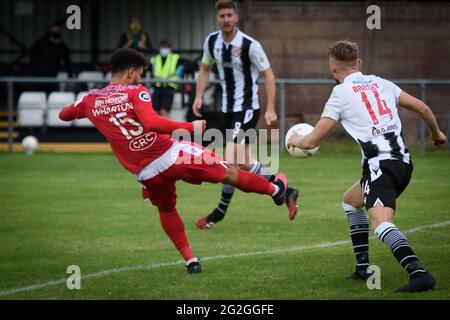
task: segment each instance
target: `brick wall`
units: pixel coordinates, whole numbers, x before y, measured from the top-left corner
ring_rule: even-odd
[[[450,5],[443,3],[386,3],[381,6],[381,30],[368,30],[366,26],[366,3],[324,2],[317,2],[243,1],[241,21],[243,30],[260,41],[267,52],[277,78],[328,78],[327,47],[336,40],[346,38],[359,43],[363,62],[363,72],[376,74],[389,79],[450,79]],[[333,87],[321,85],[322,86],[296,86],[288,87],[286,99],[288,116],[293,117],[302,113],[306,121],[315,122]],[[450,106],[450,85],[436,85],[428,87],[427,102],[437,115],[440,126],[446,133]],[[416,115],[401,111],[401,115],[404,122],[404,133],[408,142],[417,141],[419,120]],[[417,86],[401,86],[404,90],[417,96],[421,93]]]

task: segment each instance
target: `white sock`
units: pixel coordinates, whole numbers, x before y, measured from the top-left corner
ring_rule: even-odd
[[[275,190],[273,194],[272,193],[272,198],[274,196],[279,192],[280,188],[277,186],[279,185],[273,184],[275,188]]]
[[[187,267],[190,263],[194,262],[198,262],[198,261],[197,257],[194,257],[190,259],[186,261],[185,260],[185,264]]]

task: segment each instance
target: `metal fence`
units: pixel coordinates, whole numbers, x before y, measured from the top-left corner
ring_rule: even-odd
[[[35,77],[0,77],[0,83],[6,84],[7,96],[8,118],[8,136],[7,140],[8,146],[8,151],[12,153],[13,141],[13,128],[14,104],[14,85],[17,83],[53,83],[57,84],[64,83],[77,83],[84,84],[89,82],[102,83],[106,84],[109,80],[95,81],[90,81],[75,79],[38,78]],[[284,153],[284,141],[286,130],[285,124],[286,114],[286,86],[293,85],[334,85],[335,81],[328,79],[280,79],[276,79],[277,92],[279,99],[278,103],[279,109],[280,137],[280,150]],[[417,79],[413,80],[409,79],[401,79],[399,80],[391,80],[395,83],[401,85],[418,85],[420,88],[420,99],[425,102],[427,101],[427,85],[450,85],[450,79],[440,80]],[[426,148],[426,126],[423,120],[420,121],[420,154],[424,156]],[[142,81],[149,88],[151,83],[160,82],[164,83],[169,81],[163,79],[151,78],[147,78]],[[180,84],[195,84],[197,81],[193,80],[186,80],[170,81]],[[450,134],[450,113],[449,120],[447,138]],[[209,83],[220,83],[217,79]],[[258,82],[262,84],[263,80]]]

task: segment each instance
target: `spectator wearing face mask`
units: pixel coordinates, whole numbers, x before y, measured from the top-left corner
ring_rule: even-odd
[[[142,26],[141,22],[139,18],[133,17],[129,25],[129,30],[121,35],[119,42],[118,48],[131,48],[136,50],[146,55],[152,51],[152,47],[149,38],[148,34],[142,30]]]
[[[183,66],[179,54],[172,53],[172,44],[167,40],[161,40],[159,48],[159,53],[150,59],[151,67],[150,69],[152,77],[160,79],[169,80],[169,82],[159,82],[154,83],[154,90],[152,98],[154,108],[160,115],[168,118],[170,113],[174,95],[180,86],[174,82],[170,82],[171,81],[181,79],[183,76]]]
[[[32,74],[35,76],[46,77],[56,77],[59,71],[67,71],[70,77],[72,70],[69,48],[61,39],[61,27],[58,25],[53,25],[43,38],[42,38],[35,43],[30,50],[30,58]]]

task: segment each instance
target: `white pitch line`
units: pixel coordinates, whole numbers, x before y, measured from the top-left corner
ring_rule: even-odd
[[[261,251],[223,255],[213,256],[201,258],[202,261],[215,260],[253,256],[276,254],[313,249],[320,249],[352,243],[350,240],[341,240],[341,241],[322,243],[312,245],[287,248],[283,248],[265,251]],[[131,266],[110,269],[85,275],[82,275],[82,279],[88,279],[111,275],[112,274],[137,270],[154,269],[184,264],[184,261],[175,261],[171,262],[168,262]],[[66,283],[67,279],[59,279],[57,280],[53,280],[46,282],[23,287],[0,291],[0,296],[12,295],[21,292],[31,291],[39,289],[58,285]],[[421,226],[402,232],[405,234],[420,232],[429,229],[450,225],[450,220],[430,225]]]

